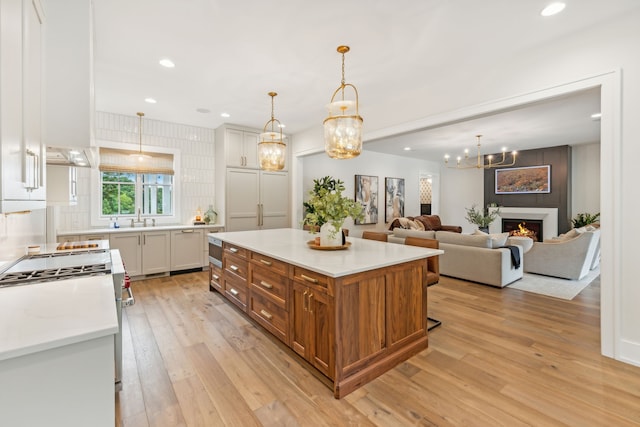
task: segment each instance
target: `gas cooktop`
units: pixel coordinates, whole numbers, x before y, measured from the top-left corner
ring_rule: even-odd
[[[91,251],[58,253],[37,254],[25,256],[7,269],[0,273],[0,287],[47,282],[87,276],[103,275],[111,273],[111,256],[109,250],[100,250]]]

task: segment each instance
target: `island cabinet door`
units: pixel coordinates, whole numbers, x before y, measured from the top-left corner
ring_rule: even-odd
[[[332,297],[328,296],[322,288],[306,286],[300,283],[293,282],[293,294],[291,307],[293,315],[292,348],[297,353],[303,357],[328,378],[334,379],[334,363],[335,357],[333,345],[334,339],[333,304]]]

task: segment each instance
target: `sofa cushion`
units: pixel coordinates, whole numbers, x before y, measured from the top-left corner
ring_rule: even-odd
[[[436,231],[436,238],[440,243],[444,243],[468,246],[493,249],[492,238],[488,235],[480,235],[464,234],[448,231]]]
[[[429,230],[413,230],[409,229],[395,228],[393,231],[393,236],[401,238],[405,238],[409,236],[430,239],[434,239],[436,232]]]
[[[574,238],[578,236],[582,232],[577,229],[571,229],[566,233],[559,235],[559,236],[544,240],[545,243],[558,243],[565,242]]]
[[[439,231],[442,227],[441,221],[439,215],[422,215],[414,218],[414,219],[422,222],[425,226],[425,230],[432,230]]]
[[[502,247],[506,245],[509,234],[508,232],[502,233],[486,233],[480,230],[476,230],[472,235],[476,235],[487,236],[491,239],[491,247],[494,249]]]

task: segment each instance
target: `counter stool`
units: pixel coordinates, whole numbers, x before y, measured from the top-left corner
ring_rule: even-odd
[[[424,271],[424,281],[427,287],[433,286],[439,282],[439,255],[428,257],[427,259]],[[439,249],[439,244],[438,240],[421,238],[409,236],[405,238],[405,244],[408,245],[419,246],[434,249]],[[427,320],[433,324],[427,327],[428,331],[433,329],[441,325],[442,321],[427,316]]]

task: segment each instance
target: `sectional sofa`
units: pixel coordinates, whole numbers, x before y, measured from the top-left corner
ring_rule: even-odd
[[[472,235],[449,231],[417,230],[394,228],[392,234],[388,236],[388,242],[403,244],[406,237],[411,236],[438,240],[440,247],[444,252],[440,257],[440,274],[461,279],[498,287],[503,287],[523,278],[523,249],[514,241],[508,241],[508,233],[502,233],[498,235]],[[511,250],[503,247],[508,244],[512,245],[519,256],[520,266],[514,267]]]

